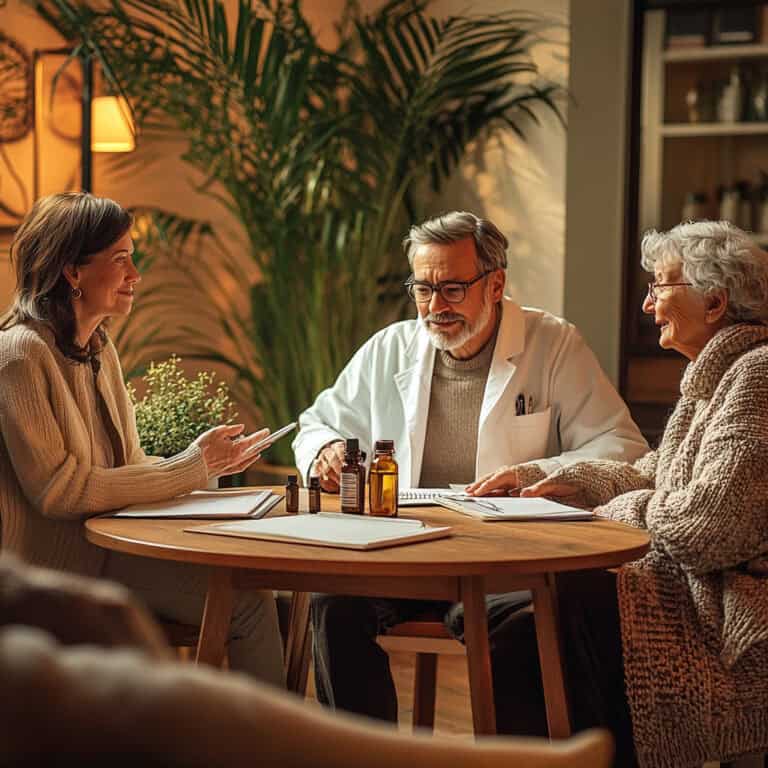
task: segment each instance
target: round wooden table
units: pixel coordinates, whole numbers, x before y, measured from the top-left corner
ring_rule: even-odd
[[[440,507],[411,507],[401,510],[401,517],[419,518],[428,524],[453,526],[453,537],[370,551],[361,551],[205,535],[184,530],[207,522],[198,520],[92,518],[85,522],[87,539],[96,545],[123,553],[210,566],[210,577],[196,660],[219,665],[223,659],[232,609],[233,589],[263,588],[293,590],[299,595],[294,602],[287,658],[290,681],[298,649],[304,649],[309,592],[441,600],[465,603],[465,638],[475,734],[496,733],[493,699],[485,595],[531,589],[550,737],[564,737],[571,734],[557,629],[555,574],[570,571],[614,567],[643,556],[649,545],[648,532],[610,521],[525,523],[483,522]],[[323,511],[339,511],[339,497],[323,494]],[[283,513],[281,503],[270,515]]]

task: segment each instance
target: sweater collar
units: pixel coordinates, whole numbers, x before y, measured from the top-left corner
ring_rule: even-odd
[[[711,397],[727,369],[746,352],[755,347],[768,343],[768,326],[745,324],[741,323],[727,327],[718,332],[705,346],[695,361],[687,366],[681,382],[681,394],[696,399],[707,399]]]

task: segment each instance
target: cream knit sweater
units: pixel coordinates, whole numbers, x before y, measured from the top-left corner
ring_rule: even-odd
[[[685,768],[738,755],[768,750],[768,469],[768,327],[739,324],[720,331],[686,369],[681,385],[681,397],[667,425],[660,447],[632,465],[610,461],[580,462],[557,472],[550,479],[577,483],[582,489],[582,502],[609,518],[648,529],[653,547],[646,557],[621,569],[618,582],[627,689],[638,756],[642,766]]]
[[[206,485],[206,468],[199,448],[191,447],[170,459],[151,460],[141,451],[133,412],[115,348],[109,341],[101,354],[101,367],[96,380],[127,463],[113,469],[97,466],[93,457],[105,454],[99,413],[92,408],[94,390],[93,372],[90,364],[78,364],[60,354],[50,330],[40,324],[20,325],[0,333],[0,510],[2,514],[2,546],[32,563],[89,575],[100,575],[107,553],[86,541],[82,521],[93,515],[134,503],[162,501]]]

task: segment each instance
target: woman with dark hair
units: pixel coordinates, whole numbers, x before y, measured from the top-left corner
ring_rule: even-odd
[[[207,582],[205,569],[103,551],[87,542],[81,521],[91,516],[130,504],[162,501],[206,486],[209,479],[242,471],[258,458],[250,448],[268,433],[266,429],[244,436],[242,424],[216,427],[199,436],[187,449],[169,458],[146,457],[140,446],[134,416],[115,348],[104,327],[109,317],[128,315],[140,277],[132,261],[131,215],[113,201],[83,193],[65,193],[40,199],[20,226],[10,248],[16,275],[16,289],[11,307],[0,321],[0,509],[2,513],[2,545],[30,562],[72,572],[108,577],[133,589],[159,616],[186,623],[200,622]],[[230,666],[276,684],[282,684],[282,654],[273,593],[254,591],[238,594],[230,630]]]

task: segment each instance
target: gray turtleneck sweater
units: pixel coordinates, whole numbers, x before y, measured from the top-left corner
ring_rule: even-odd
[[[446,487],[451,483],[471,483],[475,478],[479,418],[486,384],[493,356],[498,330],[498,317],[496,328],[492,336],[482,349],[472,358],[462,360],[454,358],[447,351],[437,351],[431,384],[430,403],[419,487],[436,488]]]

